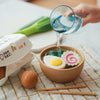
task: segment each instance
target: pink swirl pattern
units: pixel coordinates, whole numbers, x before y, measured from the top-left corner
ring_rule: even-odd
[[[68,67],[69,66],[73,66],[77,65],[80,61],[81,58],[80,58],[79,54],[74,51],[69,50],[65,51],[62,55],[62,58]]]
[[[70,53],[66,55],[66,60],[69,64],[75,64],[77,62],[77,58],[72,55],[75,55],[73,53]],[[72,56],[73,56],[73,57]]]

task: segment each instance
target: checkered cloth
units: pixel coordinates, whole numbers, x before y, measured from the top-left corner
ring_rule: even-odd
[[[71,82],[62,84],[63,83],[56,83],[51,81],[47,78],[46,77],[42,72],[40,68],[40,66],[38,60],[31,62],[33,63],[30,67],[26,69],[22,69],[17,75],[13,77],[9,77],[8,81],[1,87],[0,88],[0,100],[100,100],[100,58],[91,48],[86,45],[78,47],[80,48],[78,49],[82,51],[85,56],[85,63],[84,68],[79,77],[75,80]],[[86,84],[87,87],[85,88],[74,89],[58,90],[61,91],[74,91],[91,92],[89,91],[98,93],[97,94],[97,96],[88,96],[72,95],[54,94],[44,94],[37,92],[33,92],[32,90],[34,89],[27,89],[22,86],[20,82],[20,77],[23,72],[28,69],[32,70],[36,72],[38,76],[38,82],[36,87],[37,89],[46,88],[58,87],[72,85]]]

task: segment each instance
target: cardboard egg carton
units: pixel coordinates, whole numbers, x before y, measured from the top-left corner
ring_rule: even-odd
[[[17,73],[18,73],[19,70],[27,64],[31,62],[33,58],[33,54],[31,52],[32,45],[28,38],[24,35],[20,34],[13,34],[11,35],[7,35],[0,39],[0,86],[4,84],[8,78],[8,77]]]

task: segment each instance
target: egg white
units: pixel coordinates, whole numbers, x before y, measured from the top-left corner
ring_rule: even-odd
[[[62,58],[56,56],[48,55],[43,57],[43,62],[49,67],[57,69],[64,69],[65,67],[65,63]],[[58,66],[54,66],[50,64],[50,60],[55,58],[58,58],[62,60],[62,64]]]

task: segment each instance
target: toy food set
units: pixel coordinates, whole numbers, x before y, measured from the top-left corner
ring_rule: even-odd
[[[50,46],[52,47],[48,47],[43,50],[42,51],[40,54],[40,60],[39,58],[40,66],[44,74],[51,80],[55,82],[61,82],[59,83],[67,82],[71,81],[77,78],[80,74],[83,68],[84,64],[84,55],[77,49],[72,47],[66,46],[60,46],[60,52],[58,51],[58,47],[56,46]],[[58,53],[62,52],[61,53],[61,54]],[[59,56],[60,55],[62,56]]]
[[[52,30],[52,26],[57,33],[58,31],[57,38],[57,46],[51,47],[49,47],[43,50],[40,54],[39,63],[40,61],[40,66],[44,74],[51,80],[57,82],[68,82],[73,80],[79,76],[83,68],[84,64],[84,57],[82,53],[78,50],[74,48],[66,46],[60,46],[59,43],[60,43],[59,36],[60,36],[59,33],[67,32],[71,29],[70,33],[75,32],[79,29],[82,23],[82,21],[81,17],[74,15],[74,13],[70,16],[64,16],[62,15],[64,11],[66,9],[70,9],[73,13],[73,11],[70,7],[62,5],[62,6],[57,7],[51,14],[50,18],[52,19],[50,21],[49,17],[42,17],[34,22],[24,27],[13,34],[11,35],[4,36],[4,37],[0,39],[0,86],[4,84],[8,77],[9,76],[14,74],[18,72],[24,65],[28,64],[32,61],[33,57],[33,55],[31,52],[32,45],[28,38],[25,36],[28,36],[34,33],[43,32],[50,30]],[[33,88],[36,86],[38,79],[37,75],[35,72],[28,70],[26,71],[24,71],[21,77],[21,84],[26,88]],[[70,88],[78,88],[87,87],[83,85],[80,86],[76,86],[64,87],[54,88],[35,90],[36,91],[40,91],[43,93],[69,94],[88,95],[96,95],[96,93],[88,92],[71,92],[47,91],[44,90],[52,90]],[[58,13],[60,10],[64,10],[62,12]],[[57,16],[55,18],[55,16],[57,12]],[[50,27],[50,23],[51,21],[51,25]]]
[[[21,34],[14,34],[10,35],[7,35],[1,38],[0,41],[0,86],[3,85],[8,78],[8,76],[12,75],[16,73],[20,70],[20,68],[29,63],[30,63],[33,57],[33,53],[32,55],[31,50],[32,45],[28,38],[25,35]]]
[[[62,16],[63,13],[59,13],[62,15],[61,16],[57,13],[58,14],[56,17],[52,16],[56,14],[55,9],[54,12],[51,13],[50,18],[48,17],[42,17],[38,19],[30,24],[20,29],[16,32],[11,35],[4,36],[4,37],[0,39],[0,69],[0,85],[3,85],[9,76],[16,72],[17,73],[20,69],[22,67],[28,63],[30,63],[32,59],[33,55],[31,52],[32,43],[31,45],[31,43],[26,36],[32,35],[34,33],[43,32],[54,29],[57,33],[58,31],[57,38],[57,48],[58,48],[61,46],[59,45],[60,41],[60,37],[59,32],[60,34],[66,31],[67,32],[67,27],[69,31],[69,29],[72,29],[72,27],[70,27],[68,28],[65,23],[61,23],[64,22],[65,22],[67,18],[67,17],[70,18],[66,21],[70,20],[72,26],[74,24],[76,25],[80,20],[75,24],[75,21],[76,16],[74,15],[72,15],[73,19],[71,19],[71,16],[66,16]],[[81,67],[78,72],[80,72],[74,76],[76,76],[78,76],[81,71],[83,67],[84,60],[85,59],[81,60],[82,56],[81,56],[76,52],[74,50],[70,50],[64,49],[66,50],[59,49],[57,52],[57,50],[55,51],[49,50],[49,52],[45,52],[45,55],[41,57],[43,58],[42,61],[45,64],[41,67],[46,69],[41,71],[45,72],[45,76],[46,75],[53,74],[50,76],[51,78],[53,75],[54,81],[58,82],[65,82],[70,81],[70,77],[69,80],[65,80],[64,78],[69,77],[69,75],[67,76],[64,71],[64,73],[62,72],[61,71],[61,76],[59,71],[62,69],[66,70],[68,68],[77,67],[79,64]],[[36,85],[37,81],[37,76],[34,72],[30,71],[26,71],[22,74],[21,81],[22,85],[26,88],[32,88]],[[58,70],[57,75],[56,74],[56,73],[52,71],[56,71],[55,70],[55,69]],[[60,6],[60,8],[67,7],[69,6]],[[48,68],[50,68],[54,70],[48,70]],[[72,79],[71,80],[75,78],[75,77],[74,78],[70,75]],[[80,25],[77,29],[82,25],[80,23]],[[62,81],[58,80],[61,79],[62,77]],[[72,32],[74,32],[77,30],[75,29],[76,30]],[[64,18],[64,19],[61,18],[65,17]],[[71,73],[70,71],[69,74]],[[60,76],[61,78],[58,77]],[[53,80],[52,78],[50,79]],[[62,10],[61,8],[60,10]],[[57,11],[59,12],[59,10]],[[51,22],[51,26],[50,24]],[[64,29],[65,31],[63,31]],[[41,62],[40,65],[41,66]],[[45,67],[43,66],[47,66]],[[70,10],[70,7],[69,8]],[[77,25],[78,26],[79,24]],[[66,30],[65,29],[66,27]],[[25,35],[22,35],[23,34]],[[41,54],[42,56],[42,53]],[[65,74],[65,77],[64,75]]]
[[[67,68],[72,67],[79,64],[80,60],[80,58],[79,54],[74,51],[70,50],[62,51],[58,52],[58,50],[56,51],[50,51],[47,53],[48,54],[43,57],[43,61],[47,66],[58,69],[59,67],[59,69],[62,68]],[[62,57],[56,57],[60,55]]]

